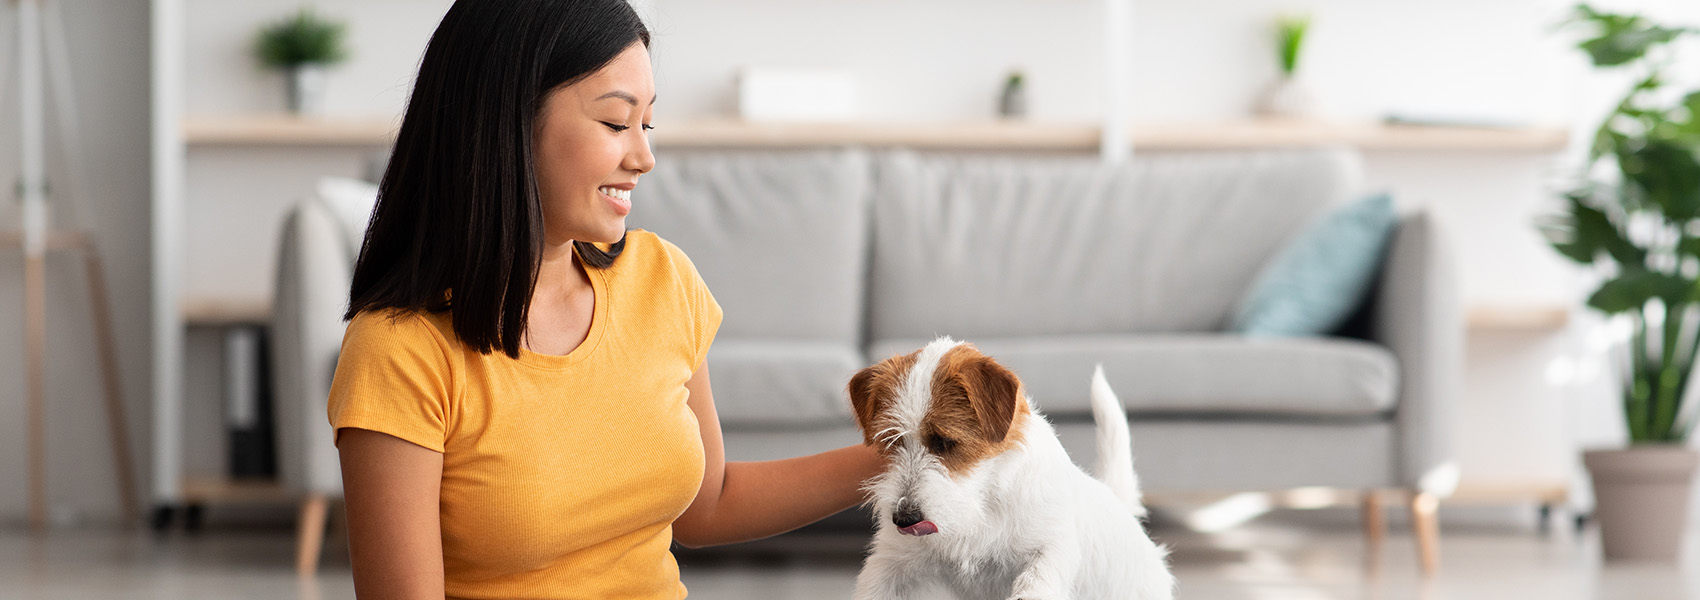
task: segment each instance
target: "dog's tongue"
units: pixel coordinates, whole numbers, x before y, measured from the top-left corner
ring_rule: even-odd
[[[900,532],[907,535],[919,536],[923,536],[939,532],[937,526],[930,521],[922,521],[910,526],[900,528]]]

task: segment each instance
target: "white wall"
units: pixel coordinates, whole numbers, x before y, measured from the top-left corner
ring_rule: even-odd
[[[1242,117],[1276,71],[1268,24],[1277,12],[1309,9],[1316,21],[1301,73],[1335,116],[1370,119],[1390,111],[1465,113],[1554,125],[1590,122],[1619,90],[1616,79],[1588,75],[1580,55],[1550,29],[1568,10],[1568,0],[1404,1],[1143,0],[1136,2],[1129,108],[1136,121],[1210,121]],[[931,122],[990,117],[999,84],[1010,67],[1025,68],[1034,120],[1088,122],[1099,114],[1101,93],[1099,3],[1094,0],[650,0],[644,6],[656,35],[657,122],[732,113],[734,72],[744,65],[832,66],[860,76],[862,113],[870,119]],[[128,0],[64,0],[94,173],[90,186],[100,212],[134,433],[145,437],[147,378],[147,13],[145,3]],[[1365,157],[1369,183],[1397,190],[1402,207],[1431,207],[1455,235],[1466,258],[1464,289],[1470,301],[1568,300],[1574,296],[1575,272],[1544,247],[1528,225],[1533,214],[1546,210],[1554,180],[1569,170],[1563,158],[1518,154],[1375,153]],[[1598,391],[1545,379],[1553,360],[1569,357],[1581,325],[1563,333],[1473,334],[1460,444],[1468,473],[1490,478],[1528,472],[1562,474],[1569,468],[1571,438],[1606,439],[1612,426],[1573,422],[1605,402]],[[268,296],[277,215],[322,172],[359,173],[363,167],[358,151],[195,148],[189,152],[187,289],[249,298]],[[55,502],[69,512],[108,513],[113,505],[99,424],[97,379],[87,376],[89,332],[76,268],[61,258],[53,264],[51,395]],[[393,116],[399,111],[424,42],[446,6],[446,0],[351,0],[317,3],[322,14],[349,20],[355,46],[352,61],[331,73],[327,108],[332,114]],[[282,106],[282,80],[255,67],[248,52],[254,29],[301,6],[296,0],[187,0],[186,112],[193,114],[273,112]],[[190,339],[190,411],[215,411],[216,339],[203,332]],[[0,347],[0,415],[22,415],[21,341]],[[22,481],[24,471],[21,418],[0,419],[0,481]],[[1700,6],[1674,0],[1599,1],[1598,5],[1643,7],[1691,23],[1700,22]],[[0,339],[21,340],[21,301],[15,293],[0,295]],[[14,163],[15,120],[0,117],[0,181],[10,181]],[[0,518],[16,518],[25,508],[22,486],[0,486]],[[22,277],[16,260],[0,253],[0,287],[16,290]],[[18,223],[14,203],[0,203],[0,228]],[[193,444],[211,444],[218,438],[202,434]]]
[[[134,446],[138,483],[144,482],[149,415],[148,230],[149,201],[148,6],[145,2],[102,0],[60,0],[87,162],[84,205],[95,217],[118,345],[121,384]],[[73,520],[84,512],[113,515],[118,505],[85,277],[80,255],[56,254],[48,260],[47,442],[49,492],[56,519]],[[0,524],[27,516],[27,475],[21,253],[15,248],[0,249]],[[0,68],[0,176],[7,200],[0,203],[0,231],[19,228],[18,205],[10,191],[18,176],[17,68]],[[15,4],[0,3],[0,41],[8,46],[0,56],[15,60]],[[55,190],[66,191],[67,174],[59,161],[48,162]],[[49,113],[49,139],[57,119]]]

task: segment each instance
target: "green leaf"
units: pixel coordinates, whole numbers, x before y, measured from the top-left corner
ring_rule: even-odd
[[[1673,143],[1669,140],[1654,138],[1646,141],[1645,145],[1632,152],[1633,159],[1620,161],[1624,176],[1644,193],[1647,199],[1660,208],[1668,221],[1683,222],[1700,216],[1700,164],[1691,148]]]
[[[293,16],[269,25],[261,30],[255,40],[254,53],[263,65],[276,68],[287,68],[305,64],[331,65],[344,60],[348,54],[345,42],[346,28],[344,24],[323,19],[309,9],[303,9]]]
[[[1589,54],[1595,66],[1604,67],[1621,65],[1641,59],[1652,47],[1667,43],[1683,33],[1682,29],[1668,29],[1660,27],[1651,27],[1643,29],[1627,29],[1608,33],[1596,38],[1582,42],[1579,46]]]
[[[1293,76],[1296,71],[1304,40],[1310,25],[1310,18],[1306,16],[1288,16],[1277,19],[1277,32],[1278,50],[1282,72],[1289,77]]]
[[[1663,300],[1667,306],[1676,306],[1692,302],[1695,297],[1696,286],[1693,280],[1673,275],[1637,269],[1625,273],[1602,284],[1588,300],[1588,305],[1608,314],[1615,314],[1639,310],[1654,298]]]
[[[1566,23],[1592,26],[1596,36],[1579,43],[1579,47],[1588,53],[1596,67],[1618,66],[1641,59],[1654,47],[1671,42],[1675,38],[1691,31],[1685,28],[1669,28],[1653,24],[1641,16],[1602,13],[1585,4],[1578,6],[1575,15]]]
[[[1640,269],[1644,265],[1646,252],[1627,239],[1604,211],[1589,205],[1585,201],[1587,192],[1579,191],[1566,196],[1570,206],[1570,212],[1541,227],[1551,245],[1566,257],[1583,264],[1592,264],[1603,251],[1627,269]]]

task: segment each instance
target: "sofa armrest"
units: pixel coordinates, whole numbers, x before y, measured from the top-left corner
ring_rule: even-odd
[[[330,385],[345,328],[342,318],[352,276],[351,260],[341,225],[328,208],[314,198],[297,202],[283,224],[277,268],[272,321],[273,413],[276,419],[279,477],[288,488],[311,492],[341,494],[340,464],[326,410]]]
[[[1465,330],[1456,267],[1446,240],[1430,214],[1421,211],[1401,221],[1390,244],[1377,292],[1372,335],[1394,353],[1400,364],[1400,385],[1395,418],[1399,445],[1395,465],[1400,485],[1445,496],[1455,490],[1459,471],[1452,453],[1453,406],[1457,399],[1462,375]]]

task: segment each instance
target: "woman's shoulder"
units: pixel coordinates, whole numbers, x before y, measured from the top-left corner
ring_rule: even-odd
[[[434,312],[389,308],[360,311],[351,319],[344,336],[344,353],[348,352],[351,346],[361,349],[388,351],[405,348],[425,349],[434,348],[446,352],[456,346],[450,314],[446,311]]]
[[[634,268],[650,269],[672,273],[692,272],[696,269],[685,252],[676,245],[653,232],[642,229],[630,229],[626,235],[626,244],[619,259],[615,261],[616,268],[623,263]]]

